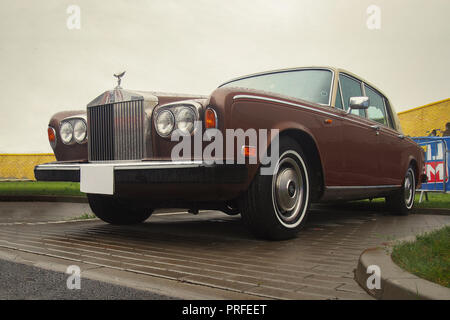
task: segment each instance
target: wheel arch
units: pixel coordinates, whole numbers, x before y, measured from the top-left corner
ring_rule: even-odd
[[[307,162],[310,167],[311,173],[311,183],[312,181],[311,193],[312,201],[320,199],[323,193],[325,184],[325,180],[320,153],[315,140],[310,134],[305,131],[298,129],[294,128],[285,129],[279,132],[279,139],[286,137],[290,137],[299,144],[306,158]]]

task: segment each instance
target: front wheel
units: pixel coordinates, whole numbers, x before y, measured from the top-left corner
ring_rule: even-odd
[[[284,138],[280,140],[279,156],[274,170],[273,175],[262,175],[260,170],[251,184],[248,190],[241,200],[241,213],[243,221],[257,237],[272,240],[281,240],[293,238],[303,226],[306,220],[306,216],[310,201],[310,178],[307,161],[299,145],[292,138]]]
[[[413,167],[410,166],[407,171],[401,189],[395,193],[391,195],[386,197],[386,203],[389,210],[392,214],[397,215],[408,215],[412,209],[414,204],[415,198],[415,185],[416,181]]]
[[[151,216],[153,210],[136,207],[130,200],[123,199],[118,197],[94,194],[87,194],[90,207],[96,216],[105,222],[116,225],[127,225],[141,223]]]

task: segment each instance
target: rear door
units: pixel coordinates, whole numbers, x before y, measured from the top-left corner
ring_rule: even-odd
[[[379,145],[378,149],[379,159],[379,175],[382,180],[381,185],[400,185],[404,175],[402,164],[403,165],[407,159],[402,159],[403,141],[403,136],[394,129],[394,122],[392,118],[392,112],[388,101],[380,92],[366,84],[364,84],[365,94],[370,98],[370,105],[367,110],[368,118],[373,121],[373,125],[377,125],[380,127],[379,131]]]

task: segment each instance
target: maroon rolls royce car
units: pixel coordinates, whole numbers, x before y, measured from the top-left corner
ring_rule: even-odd
[[[86,193],[92,210],[100,219],[113,224],[130,224],[143,222],[158,208],[185,208],[194,213],[204,209],[220,210],[230,215],[241,214],[243,221],[256,236],[268,239],[285,239],[293,237],[305,223],[310,204],[315,202],[385,197],[389,210],[395,214],[406,214],[413,208],[415,191],[425,177],[423,153],[417,144],[403,135],[396,113],[387,97],[372,84],[345,70],[326,67],[307,67],[272,71],[244,76],[224,83],[208,96],[172,94],[126,90],[119,85],[124,73],[117,75],[119,83],[115,89],[103,93],[88,104],[85,110],[59,112],[51,118],[48,127],[49,140],[58,161],[37,166],[34,173],[38,181],[79,181],[81,191]]]

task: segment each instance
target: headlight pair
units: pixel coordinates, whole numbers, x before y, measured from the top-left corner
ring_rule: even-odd
[[[87,126],[85,120],[80,118],[75,119],[63,120],[60,126],[60,133],[61,139],[64,144],[70,144],[74,141],[80,144],[86,141],[87,135]]]
[[[173,131],[174,129],[178,129],[187,134],[191,134],[194,130],[195,122],[198,118],[197,112],[195,111],[194,106],[186,105],[173,105],[175,106],[166,107],[157,112],[155,118],[155,124],[156,130],[160,136],[165,137],[169,136]]]

